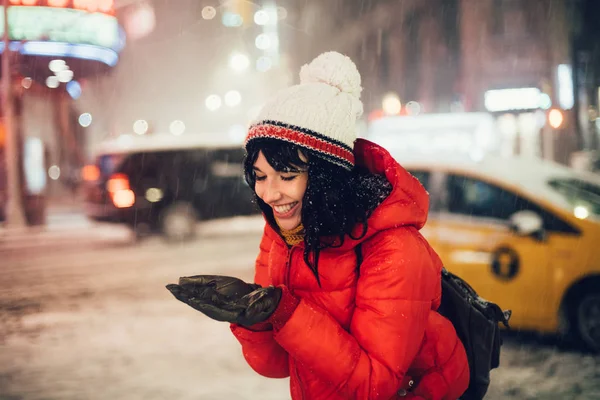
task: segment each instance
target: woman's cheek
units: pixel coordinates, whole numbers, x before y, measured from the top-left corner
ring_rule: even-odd
[[[257,196],[262,200],[263,198],[263,191],[261,187],[258,182],[256,182],[254,190]]]

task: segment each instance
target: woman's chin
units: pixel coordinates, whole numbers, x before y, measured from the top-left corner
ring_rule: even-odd
[[[276,218],[277,223],[280,228],[287,231],[292,230],[296,228],[300,225],[300,221],[296,218],[292,219],[280,219]]]

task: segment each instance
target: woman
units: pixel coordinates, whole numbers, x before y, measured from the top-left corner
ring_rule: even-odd
[[[243,354],[249,365],[261,375],[273,378],[290,377],[291,399],[457,399],[468,387],[469,372],[465,351],[450,322],[436,312],[441,300],[441,261],[419,232],[427,218],[428,196],[423,187],[382,148],[365,140],[356,139],[356,119],[362,114],[360,75],[350,59],[338,53],[323,53],[300,71],[301,83],[284,90],[263,108],[258,122],[250,128],[246,142],[245,174],[266,220],[255,272],[255,284],[249,284],[232,277],[199,275],[180,279],[180,285],[167,285],[177,298],[216,320],[230,322],[233,333],[242,345]]]

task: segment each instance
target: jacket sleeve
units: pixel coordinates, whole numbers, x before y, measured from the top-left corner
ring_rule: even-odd
[[[231,324],[231,329],[234,335],[241,344],[244,357],[251,368],[261,375],[270,378],[284,378],[289,376],[289,372],[288,353],[275,341],[272,327],[268,324],[256,324],[262,326],[253,326],[251,330],[237,324]],[[268,271],[268,259],[272,241],[265,232],[262,238],[260,245],[260,250],[256,261],[255,272],[255,283],[266,286],[271,284]]]
[[[438,267],[430,256],[426,242],[414,227],[403,227],[379,233],[363,244],[363,259],[357,284],[356,306],[348,333],[324,310],[303,300],[299,304],[285,325],[275,333],[275,338],[290,355],[300,363],[305,365],[324,380],[332,383],[347,399],[389,399],[397,392],[422,343],[427,322],[437,287],[440,283]]]

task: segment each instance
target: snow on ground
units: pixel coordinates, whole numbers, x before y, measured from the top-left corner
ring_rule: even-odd
[[[227,324],[212,321],[174,299],[163,286],[181,276],[203,273],[229,274],[250,280],[262,226],[261,218],[247,217],[200,224],[198,240],[187,244],[169,245],[157,237],[134,243],[129,235],[118,227],[90,224],[78,228],[59,230],[62,234],[42,232],[12,235],[0,243],[0,400],[208,399],[253,399],[272,400],[289,399],[288,380],[273,380],[258,376],[244,362],[239,345],[230,333]],[[568,350],[547,341],[541,343],[533,339],[511,336],[506,341],[502,356],[502,367],[494,372],[488,399],[600,399],[600,361],[597,357]]]

